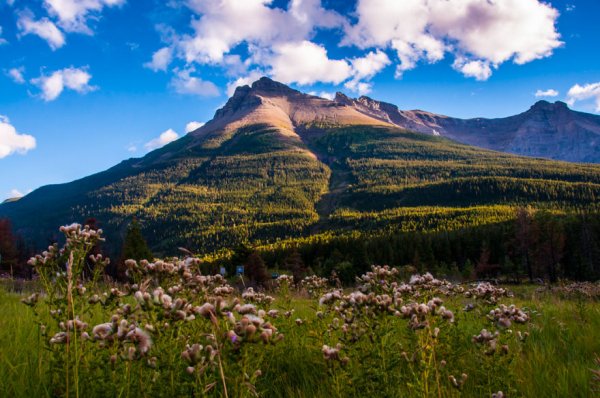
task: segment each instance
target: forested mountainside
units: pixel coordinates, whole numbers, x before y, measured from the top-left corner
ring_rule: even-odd
[[[264,77],[252,85],[239,88],[211,122],[182,138],[139,159],[129,159],[105,171],[70,183],[43,187],[19,200],[0,205],[0,217],[10,218],[17,232],[40,248],[55,239],[57,225],[94,218],[104,228],[110,241],[117,245],[131,219],[139,219],[149,244],[157,254],[172,254],[180,245],[197,252],[209,252],[245,241],[266,244],[279,240],[330,231],[334,233],[355,230],[422,230],[455,229],[507,220],[514,216],[512,205],[524,204],[553,209],[595,208],[600,196],[600,166],[522,157],[461,144],[443,137],[411,131],[398,127],[394,122],[351,105],[304,94]]]

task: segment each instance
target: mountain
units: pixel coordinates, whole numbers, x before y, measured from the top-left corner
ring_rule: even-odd
[[[459,119],[418,110],[408,111],[400,110],[394,105],[377,101],[364,96],[355,100],[337,92],[336,102],[348,105],[360,111],[386,121],[399,127],[422,133],[446,137],[459,142],[484,148],[521,155],[576,162],[600,163],[600,116],[596,115],[573,111],[563,102],[550,103],[546,101],[539,101],[527,111],[518,115],[504,118],[494,119],[477,118],[471,119]]]
[[[600,166],[521,157],[461,144],[443,137],[411,131],[418,127],[400,128],[397,117],[387,104],[358,100],[331,101],[302,93],[263,77],[251,86],[240,87],[210,122],[178,140],[137,159],[129,159],[103,172],[69,183],[42,187],[15,202],[0,204],[0,218],[9,216],[19,233],[38,246],[43,246],[54,240],[57,226],[94,217],[106,232],[115,252],[127,226],[134,217],[141,221],[144,233],[156,254],[171,254],[179,245],[203,253],[226,248],[246,240],[264,244],[291,237],[299,237],[317,233],[342,233],[355,230],[432,230],[506,220],[514,215],[510,205],[525,203],[559,209],[595,204],[600,196]]]

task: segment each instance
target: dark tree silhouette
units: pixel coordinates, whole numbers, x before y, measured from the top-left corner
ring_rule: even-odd
[[[143,260],[143,259],[151,261],[153,259],[153,255],[148,246],[142,234],[140,224],[135,218],[129,226],[125,237],[121,252],[120,268],[118,277],[122,277],[124,272],[124,262],[129,259],[133,259],[137,261]]]
[[[262,258],[257,251],[253,251],[248,257],[245,262],[245,275],[250,279],[250,283],[259,286],[264,286],[269,279],[266,266]]]
[[[17,263],[18,255],[15,236],[13,235],[11,223],[8,219],[0,219],[0,253],[1,257],[0,264],[0,270],[9,272],[12,277],[17,267]]]

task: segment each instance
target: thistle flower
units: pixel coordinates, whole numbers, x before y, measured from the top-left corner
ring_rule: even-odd
[[[39,297],[39,293],[34,293],[27,297],[28,298],[21,299],[21,302],[28,306],[30,306],[32,307],[36,305],[38,301]]]
[[[127,334],[127,339],[133,342],[137,347],[141,355],[145,355],[150,349],[152,345],[152,340],[150,336],[147,332],[137,326],[136,328],[131,331]]]
[[[201,306],[197,307],[195,307],[193,311],[197,314],[202,316],[206,318],[210,318],[211,314],[215,312],[215,306],[209,303],[206,303]]]
[[[252,304],[245,304],[243,305],[236,308],[238,309],[236,309],[238,313],[243,315],[248,314],[255,314],[258,312],[257,311],[256,307]]]
[[[227,334],[227,337],[229,341],[233,344],[237,344],[238,343],[240,338],[233,330],[229,330]]]
[[[113,323],[108,322],[110,323],[105,323],[97,325],[92,329],[92,334],[95,340],[106,340],[110,335],[114,334]]]
[[[61,344],[65,343],[69,341],[69,335],[65,332],[58,332],[49,340],[50,344]]]
[[[77,318],[74,320],[68,320],[66,326],[67,330],[75,330],[73,329],[79,330],[83,330],[87,329],[88,325],[87,323],[81,321]]]

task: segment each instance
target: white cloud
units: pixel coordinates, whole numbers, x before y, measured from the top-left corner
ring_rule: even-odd
[[[555,97],[559,95],[559,93],[557,90],[551,89],[547,89],[549,90],[537,90],[535,94],[535,97]]]
[[[206,123],[203,122],[192,121],[188,123],[187,123],[185,127],[185,132],[188,133],[189,133],[196,130],[201,127]]]
[[[132,153],[137,152],[138,149],[136,145],[135,144],[131,144],[126,148],[128,152]]]
[[[30,135],[18,133],[14,126],[11,125],[8,118],[0,115],[0,159],[4,158],[15,153],[24,154],[30,150],[34,149],[36,146],[36,141],[34,137]]]
[[[172,49],[169,47],[164,47],[154,53],[151,61],[144,64],[144,67],[148,68],[154,71],[166,71],[172,59]]]
[[[343,85],[350,90],[355,92],[362,96],[363,95],[369,94],[372,90],[372,84],[370,83],[352,80],[348,82]]]
[[[46,101],[54,101],[63,91],[66,88],[73,90],[79,93],[84,93],[95,90],[97,88],[88,84],[92,76],[87,72],[86,68],[75,68],[71,67],[56,71],[47,76],[42,76],[31,81],[32,83],[36,85],[42,90],[41,97]]]
[[[208,97],[213,96],[219,96],[219,90],[215,84],[209,81],[206,81],[192,75],[196,70],[192,68],[187,68],[176,72],[176,74],[171,81],[171,85],[177,93],[195,95]]]
[[[227,94],[230,98],[234,93],[236,88],[242,86],[249,85],[264,75],[264,73],[257,71],[252,71],[247,76],[241,77],[231,82],[227,86]]]
[[[19,84],[23,84],[25,83],[25,79],[23,75],[24,71],[24,67],[21,67],[17,68],[13,68],[8,71],[7,74],[15,83]]]
[[[583,101],[592,99],[595,100],[595,108],[596,112],[600,112],[600,82],[595,83],[587,84],[582,86],[577,84],[570,88],[567,94],[567,103],[572,106],[578,101]]]
[[[489,62],[478,60],[468,60],[460,57],[455,60],[453,64],[454,69],[461,72],[464,76],[468,77],[472,77],[479,81],[484,81],[488,79],[492,75],[492,71]]]
[[[400,63],[397,68],[397,75],[401,76],[404,71],[412,69],[421,61],[434,62],[441,60],[446,52],[454,54],[456,58],[462,60],[454,67],[467,75],[483,81],[491,75],[490,65],[496,66],[510,60],[522,64],[551,55],[553,50],[562,45],[555,24],[559,14],[556,9],[538,0],[402,0],[359,0],[357,7],[358,22],[347,29],[344,44],[366,48],[371,47],[390,48],[396,51]]]
[[[48,44],[53,51],[65,45],[65,38],[63,34],[52,21],[47,18],[43,18],[39,20],[34,20],[31,12],[23,12],[19,14],[17,26],[22,35],[34,34],[47,41]]]
[[[567,4],[565,7],[565,8],[567,12],[571,12],[575,10],[576,8],[577,7],[573,4]]]
[[[167,144],[172,142],[178,139],[179,135],[172,129],[169,129],[161,133],[159,137],[152,140],[148,142],[144,145],[145,149],[149,151],[160,148]]]
[[[9,198],[20,198],[24,196],[24,195],[22,192],[15,188],[16,189],[12,189],[9,193]]]
[[[165,70],[171,62],[179,63],[174,81],[187,80],[181,73],[198,64],[221,68],[232,78],[226,89],[230,96],[238,85],[252,82],[259,70],[282,82],[306,85],[318,82],[341,84],[354,91],[365,93],[372,89],[371,79],[394,62],[397,78],[422,63],[435,63],[451,55],[454,69],[468,77],[486,81],[502,63],[511,62],[521,64],[549,56],[562,44],[556,25],[559,12],[544,0],[358,0],[354,11],[345,17],[322,6],[322,0],[289,0],[287,7],[276,7],[273,0],[187,0],[184,4],[195,14],[191,21],[191,32],[180,32],[162,25],[158,28],[167,47],[158,50],[146,66],[156,70]],[[330,56],[332,50],[317,40],[324,30],[332,37],[336,30],[343,32],[342,45],[363,50],[356,58]],[[244,58],[240,53],[249,53]]]
[[[366,56],[353,59],[351,63],[353,71],[353,75],[356,80],[369,79],[373,77],[392,62],[389,58],[386,53],[378,49],[377,51],[368,53]]]
[[[229,53],[231,49],[243,42],[263,48],[268,48],[274,44],[278,44],[294,41],[301,41],[310,37],[317,28],[332,28],[344,25],[344,18],[332,11],[326,10],[322,7],[319,0],[291,0],[286,10],[269,7],[273,0],[225,0],[221,1],[207,0],[188,0],[187,5],[201,17],[192,21],[193,35],[186,35],[180,38],[178,46],[188,62],[195,61],[201,63],[218,63],[222,61],[225,54]]]
[[[311,95],[326,99],[331,100],[332,100],[335,98],[335,94],[331,92],[322,91],[320,92],[312,91],[307,93],[310,95]]]
[[[348,79],[351,75],[352,69],[348,62],[344,60],[333,60],[328,58],[327,51],[324,47],[308,41],[302,41],[302,42],[282,44],[274,47],[274,54],[270,61],[271,69],[271,73],[275,79],[284,83],[297,83],[301,85],[306,85],[321,82],[338,84]]]
[[[1,37],[3,32],[3,29],[1,25],[0,28],[0,46],[8,43],[9,42],[5,39]]]
[[[125,3],[126,0],[44,0],[44,4],[50,15],[56,17],[60,26],[67,32],[76,32],[90,34],[92,33],[87,24],[87,20],[91,18],[97,18],[97,15],[106,7],[119,6]]]
[[[368,53],[363,57],[355,58],[350,61],[352,69],[352,79],[345,83],[345,87],[356,92],[360,95],[366,95],[372,91],[372,84],[362,80],[369,80],[391,63],[389,58],[386,53],[378,49],[377,51]]]

